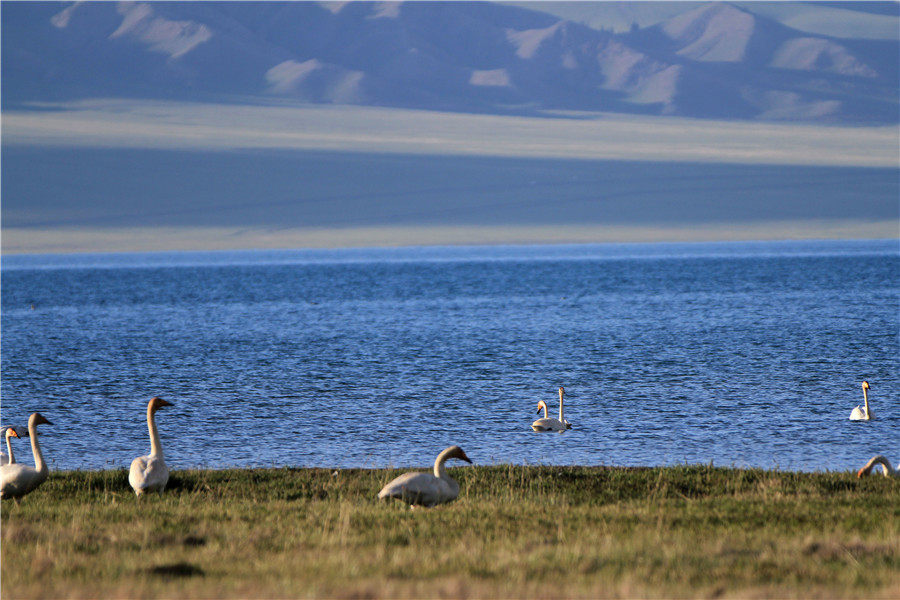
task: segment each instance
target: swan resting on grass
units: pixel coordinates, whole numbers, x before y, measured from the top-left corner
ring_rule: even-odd
[[[35,464],[34,468],[20,463],[11,463],[0,466],[0,499],[12,498],[19,499],[32,491],[47,479],[49,470],[43,458],[37,437],[37,424],[53,424],[39,413],[34,413],[29,417],[28,428]]]
[[[19,438],[28,437],[28,432],[25,428],[13,426],[3,426],[0,430],[0,435],[2,435],[6,441],[7,453],[5,454],[0,451],[0,465],[12,464],[16,463],[13,451],[10,438],[13,437]]]
[[[537,420],[532,423],[532,429],[537,432],[557,431],[561,432],[571,428],[571,424],[564,419],[563,404],[564,388],[560,387],[558,391],[560,400],[559,419],[548,418],[548,406],[543,400],[539,401],[537,413],[544,411],[544,417]]]
[[[877,463],[883,467],[883,475],[886,477],[900,477],[900,464],[896,470],[891,465],[889,461],[882,455],[877,455],[868,461],[868,463],[858,471],[857,476],[859,478],[870,473]]]
[[[863,381],[862,386],[864,397],[864,409],[861,409],[859,405],[852,410],[849,419],[854,421],[858,421],[862,420],[866,421],[874,419],[869,407],[869,403],[867,395],[867,391],[870,387],[867,381]]]
[[[167,483],[169,472],[165,463],[155,420],[155,413],[159,408],[173,405],[159,397],[154,397],[149,401],[147,409],[147,420],[151,444],[151,450],[149,455],[135,458],[130,466],[129,481],[137,496],[150,492],[162,493]]]
[[[424,472],[410,472],[397,477],[382,488],[378,495],[378,499],[396,498],[413,505],[419,505],[429,507],[454,500],[459,494],[459,484],[447,474],[444,464],[448,459],[454,458],[462,460],[471,464],[471,461],[460,447],[454,445],[441,452],[437,457],[434,464],[433,474]]]

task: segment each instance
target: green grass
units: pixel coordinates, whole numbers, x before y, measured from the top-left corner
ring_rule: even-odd
[[[378,502],[375,493],[399,471],[302,469],[184,471],[173,473],[165,496],[135,499],[123,471],[57,473],[18,505],[4,500],[2,511],[2,598],[32,597],[353,598],[400,597],[749,597],[900,598],[900,482],[875,476],[858,481],[853,473],[798,473],[696,466],[646,469],[496,466],[450,469],[463,487],[458,501],[438,508],[411,510],[397,502]]]

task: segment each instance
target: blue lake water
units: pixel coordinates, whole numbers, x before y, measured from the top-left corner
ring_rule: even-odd
[[[55,423],[41,428],[41,444],[52,468],[119,468],[149,450],[144,408],[156,394],[176,404],[157,413],[163,444],[171,468],[249,466],[427,466],[446,445],[460,444],[477,464],[661,465],[703,463],[812,471],[856,469],[877,452],[900,460],[900,249],[896,240],[876,241],[478,247],[81,255],[3,256],[2,274],[2,422],[20,424],[35,410]],[[574,428],[562,434],[531,432],[538,399],[547,401],[555,413],[558,385],[567,388],[566,416]],[[862,402],[861,381],[871,383],[872,423],[849,422],[850,409]],[[17,444],[20,460],[31,460],[26,443]]]

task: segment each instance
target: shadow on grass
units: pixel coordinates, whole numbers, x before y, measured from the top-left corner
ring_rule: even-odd
[[[183,562],[155,566],[148,569],[149,574],[166,578],[177,578],[199,576],[204,576],[203,570],[196,566]]]

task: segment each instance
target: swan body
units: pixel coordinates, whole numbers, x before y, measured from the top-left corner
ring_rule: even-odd
[[[459,494],[459,484],[447,474],[444,464],[447,459],[454,458],[468,462],[472,462],[459,446],[451,446],[441,452],[435,460],[433,473],[421,472],[410,472],[397,477],[382,488],[378,495],[378,499],[396,498],[413,505],[420,505],[429,507],[454,500]]]
[[[870,473],[876,464],[880,464],[883,468],[882,472],[885,477],[900,477],[900,464],[896,469],[892,467],[889,461],[882,455],[877,455],[868,461],[868,463],[858,471],[857,476],[858,478]]]
[[[862,420],[866,421],[871,420],[874,418],[870,410],[869,403],[867,395],[867,391],[870,387],[867,381],[863,381],[862,386],[864,397],[864,410],[859,405],[852,410],[849,419],[854,421],[858,421]]]
[[[543,410],[544,414],[543,418],[538,419],[532,423],[532,429],[537,432],[556,431],[561,432],[571,428],[571,424],[564,418],[563,404],[564,388],[560,387],[558,392],[560,400],[559,419],[548,418],[548,405],[542,400],[538,402],[538,414]]]
[[[131,464],[129,476],[129,483],[139,497],[143,493],[157,492],[162,494],[168,481],[169,472],[165,463],[155,420],[155,414],[158,409],[165,406],[172,406],[171,403],[155,396],[149,401],[147,409],[147,420],[151,444],[150,454],[135,458]]]
[[[35,463],[34,467],[15,462],[0,466],[0,498],[20,498],[36,488],[48,478],[49,470],[43,458],[37,437],[37,424],[53,424],[38,413],[34,413],[29,417],[28,428]]]
[[[16,463],[10,439],[12,437],[22,438],[23,437],[28,437],[27,429],[19,427],[5,426],[0,429],[6,441],[7,450],[7,454],[0,453],[0,465],[11,464]]]

